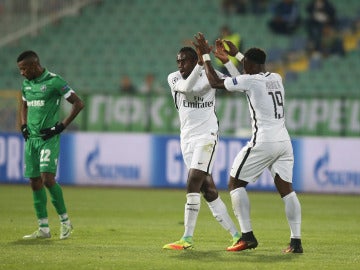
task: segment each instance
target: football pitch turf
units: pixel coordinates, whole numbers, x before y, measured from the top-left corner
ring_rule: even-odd
[[[64,195],[70,217],[74,226],[74,232],[68,240],[59,240],[59,221],[48,195],[48,209],[52,238],[43,240],[22,240],[22,236],[33,232],[37,227],[30,187],[26,185],[0,185],[0,270],[21,269],[185,269],[303,269],[360,269],[360,196],[350,195],[332,195],[298,194],[302,207],[302,233],[304,254],[282,254],[282,249],[286,247],[289,241],[289,228],[285,217],[283,202],[276,193],[264,193],[249,191],[251,203],[251,213],[254,231],[259,243],[258,249],[239,252],[228,252],[224,250],[230,243],[230,236],[212,216],[203,198],[194,238],[196,247],[192,250],[176,251],[162,249],[162,245],[179,239],[183,232],[183,214],[186,190],[77,187],[67,186],[63,187]],[[230,197],[227,191],[221,191],[220,195],[227,206],[231,216],[234,217],[231,207]]]

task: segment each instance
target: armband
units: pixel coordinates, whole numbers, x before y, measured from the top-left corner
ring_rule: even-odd
[[[238,52],[235,56],[236,59],[241,62],[244,57],[244,55],[242,53]]]
[[[210,55],[208,54],[204,54],[203,53],[202,58],[204,62],[207,61],[211,61]]]

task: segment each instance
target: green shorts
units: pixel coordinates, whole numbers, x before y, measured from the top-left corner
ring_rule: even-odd
[[[24,176],[27,178],[38,177],[43,172],[48,172],[56,174],[57,169],[57,165],[60,147],[60,136],[58,135],[44,141],[44,140],[40,138],[30,138],[26,141],[25,146],[25,171]]]

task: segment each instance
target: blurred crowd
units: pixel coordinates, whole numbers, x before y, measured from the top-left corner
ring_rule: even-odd
[[[269,17],[267,24],[268,30],[275,35],[289,38],[289,50],[280,50],[277,48],[271,48],[271,44],[267,49],[270,60],[274,60],[275,65],[278,60],[290,66],[296,67],[295,70],[304,68],[303,62],[310,63],[310,65],[318,65],[319,61],[331,57],[346,57],[346,53],[352,50],[359,49],[360,37],[360,3],[358,10],[354,10],[355,16],[351,17],[340,16],[336,7],[331,0],[310,0],[306,1],[294,0],[222,0],[222,11],[224,15],[241,16],[245,14],[250,14]]]

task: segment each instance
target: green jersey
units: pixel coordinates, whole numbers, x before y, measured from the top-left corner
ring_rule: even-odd
[[[36,79],[23,81],[22,90],[22,96],[24,101],[26,101],[28,109],[27,116],[27,123],[30,134],[30,137],[40,137],[40,130],[54,126],[59,119],[61,97],[68,98],[73,90],[68,85],[66,81],[58,75],[52,73],[45,69],[42,75]]]

